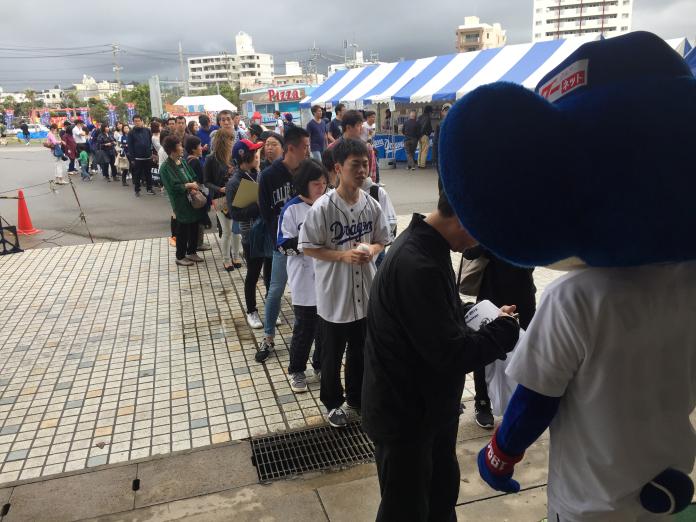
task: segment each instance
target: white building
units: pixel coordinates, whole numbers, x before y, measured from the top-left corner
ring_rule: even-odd
[[[272,83],[273,86],[283,86],[307,83],[316,85],[324,82],[326,78],[325,74],[315,73],[303,73],[300,63],[295,61],[289,61],[285,63],[285,74],[279,75],[274,75]]]
[[[538,41],[565,38],[583,35],[601,34],[607,37],[617,36],[631,31],[633,0],[534,0],[533,26],[532,37],[534,42]]]
[[[44,101],[44,106],[49,107],[60,107],[63,97],[63,90],[58,88],[52,89],[46,89],[39,93],[37,93],[36,100]]]
[[[254,51],[252,37],[246,33],[240,32],[235,36],[236,54],[227,53],[205,56],[192,57],[188,59],[189,87],[192,92],[198,92],[217,85],[227,83],[239,88],[243,91],[271,84],[273,80],[273,55],[261,53]]]
[[[87,75],[83,75],[82,82],[74,84],[76,94],[80,100],[86,101],[92,98],[96,98],[105,101],[111,96],[119,92],[119,84],[115,82],[103,81],[97,81],[92,77]],[[134,85],[130,84],[126,85],[121,85],[121,89],[130,90],[134,89]]]
[[[335,64],[330,65],[328,69],[328,76],[330,76],[337,71],[352,68],[357,68],[365,66],[374,64],[376,65],[384,63],[377,60],[366,60],[364,55],[364,51],[360,50],[356,50],[353,58],[347,58],[345,63],[341,63]]]
[[[498,22],[492,25],[481,22],[478,16],[466,16],[464,25],[457,26],[456,35],[456,46],[457,52],[468,52],[501,47],[506,44],[506,32]]]
[[[25,94],[20,92],[5,92],[0,86],[0,102],[4,101],[7,98],[12,97],[15,103],[22,103],[27,101]]]

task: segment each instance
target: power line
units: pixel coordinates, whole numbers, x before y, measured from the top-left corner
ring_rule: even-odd
[[[32,55],[24,56],[0,56],[0,59],[38,59],[57,58],[61,58],[79,56],[97,55],[102,54],[107,54],[111,52],[108,50],[101,51],[90,52],[80,53],[58,54],[50,55],[46,55],[36,56]]]

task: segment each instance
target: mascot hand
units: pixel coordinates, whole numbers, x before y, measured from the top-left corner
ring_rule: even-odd
[[[641,489],[640,496],[640,500],[643,507],[650,512],[660,514],[672,514],[677,513],[685,509],[690,503],[694,494],[694,485],[689,476],[679,471],[672,468],[667,468]]]
[[[514,472],[514,465],[522,459],[523,454],[516,456],[510,456],[504,453],[498,446],[496,440],[497,431],[492,438],[489,444],[480,451],[478,457],[478,465],[480,476],[491,488],[508,493],[517,493],[520,489],[520,484],[511,478]]]

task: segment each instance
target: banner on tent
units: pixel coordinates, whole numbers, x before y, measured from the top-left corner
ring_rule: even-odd
[[[406,161],[407,159],[404,145],[405,137],[402,135],[395,135],[393,136],[381,134],[376,134],[373,139],[373,146],[377,154],[378,158],[383,158],[387,157],[391,158],[395,157],[396,161]],[[432,160],[432,139],[431,141],[431,145],[428,151],[428,160]],[[414,159],[418,158],[418,151],[417,149]]]

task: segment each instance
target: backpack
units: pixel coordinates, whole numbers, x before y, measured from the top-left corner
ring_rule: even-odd
[[[372,198],[379,203],[379,185],[375,184],[374,184],[370,186],[369,193]]]

